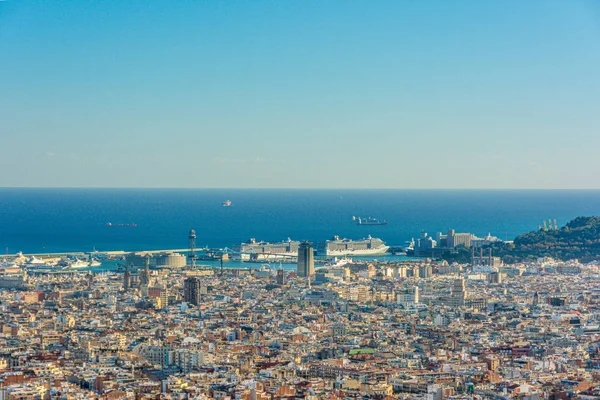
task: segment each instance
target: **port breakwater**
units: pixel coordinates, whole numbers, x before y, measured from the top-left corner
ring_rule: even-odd
[[[191,252],[189,248],[185,249],[173,249],[151,250],[134,250],[128,251],[122,250],[100,251],[84,252],[78,251],[54,253],[26,253],[6,254],[4,258],[11,259],[22,256],[26,257],[47,258],[72,257],[102,255],[111,257],[120,256],[132,253],[161,254],[159,253],[186,253]],[[199,252],[210,250],[207,248],[199,248],[194,251]]]

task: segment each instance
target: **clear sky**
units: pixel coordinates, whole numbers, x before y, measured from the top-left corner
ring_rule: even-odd
[[[0,186],[370,188],[600,188],[600,1],[480,1],[351,1],[274,1],[36,1],[0,1]]]

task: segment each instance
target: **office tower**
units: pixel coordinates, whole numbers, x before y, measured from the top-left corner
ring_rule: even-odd
[[[201,284],[199,279],[195,277],[190,277],[184,280],[184,301],[191,304],[198,306],[201,302]]]
[[[124,274],[123,281],[123,285],[124,291],[128,291],[128,290],[130,286],[131,277],[131,273],[129,271],[129,266],[126,266],[126,270]]]
[[[303,242],[299,244],[298,254],[297,275],[300,277],[311,277],[314,273],[314,254],[312,246],[310,242]]]
[[[452,306],[456,307],[460,307],[465,305],[466,295],[466,290],[465,281],[462,277],[454,280],[452,291]]]
[[[94,274],[90,271],[88,271],[87,275],[86,273],[86,278],[88,289],[91,288],[94,282]]]
[[[502,273],[498,272],[499,271],[495,271],[491,273],[490,274],[489,279],[490,283],[495,284],[502,284]]]
[[[150,281],[150,276],[149,267],[150,257],[148,254],[146,257],[144,272],[141,274],[140,279],[140,284],[143,285],[148,285]]]
[[[280,285],[285,285],[285,271],[282,269],[281,269],[277,271],[277,284]]]

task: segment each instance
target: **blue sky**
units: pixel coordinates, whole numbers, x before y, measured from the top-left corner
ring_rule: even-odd
[[[595,1],[231,1],[110,1],[36,2],[0,1],[0,164],[0,186],[367,188],[600,188],[600,67],[600,3]]]

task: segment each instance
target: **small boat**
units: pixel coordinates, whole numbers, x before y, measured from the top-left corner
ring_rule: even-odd
[[[224,207],[230,207],[232,204],[233,203],[229,200],[227,200],[223,202],[222,205]]]

